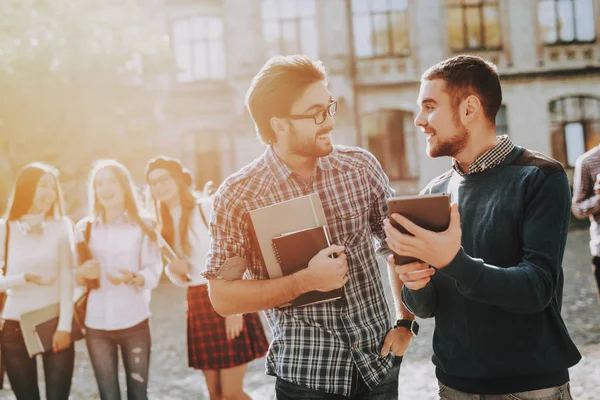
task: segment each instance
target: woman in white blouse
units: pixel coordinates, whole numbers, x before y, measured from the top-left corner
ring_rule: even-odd
[[[140,215],[140,209],[130,174],[123,165],[115,161],[109,160],[98,163],[92,171],[89,182],[89,194],[90,216],[79,222],[76,228],[76,242],[85,241],[85,229],[90,223],[88,244],[92,259],[86,261],[76,271],[77,282],[82,285],[86,279],[99,279],[99,287],[90,291],[85,320],[87,346],[102,400],[121,399],[118,376],[118,349],[120,348],[126,374],[127,399],[146,399],[149,374],[149,365],[151,348],[150,317],[150,291],[157,286],[162,270],[162,263],[152,221]]]
[[[18,174],[0,231],[1,244],[0,251],[2,265],[6,259],[6,274],[0,277],[0,291],[6,291],[7,296],[2,315],[4,322],[0,341],[2,349],[2,355],[11,387],[17,399],[40,399],[38,384],[36,357],[30,358],[25,345],[19,322],[22,314],[56,303],[60,304],[59,324],[52,340],[53,348],[42,355],[46,387],[46,398],[50,400],[59,399],[68,399],[70,390],[74,366],[74,349],[70,335],[73,312],[73,279],[72,224],[64,215],[64,208],[57,170],[45,164],[35,163],[25,166]]]
[[[260,317],[255,313],[243,315],[223,317],[214,310],[209,298],[207,282],[202,276],[209,247],[209,218],[213,200],[207,196],[197,199],[191,191],[192,179],[191,174],[176,159],[159,156],[149,161],[146,170],[146,177],[154,202],[154,207],[162,229],[161,234],[179,256],[166,267],[166,274],[175,285],[187,287],[187,339],[188,365],[193,368],[203,370],[211,400],[247,400],[251,398],[243,391],[243,379],[249,362],[265,355],[268,349],[268,344]]]

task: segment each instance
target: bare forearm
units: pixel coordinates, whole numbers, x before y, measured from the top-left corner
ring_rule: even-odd
[[[265,280],[226,280],[222,279],[209,281],[209,289],[211,301],[216,311],[223,316],[250,313],[272,308],[277,307],[290,302],[302,294],[307,292],[306,285],[301,272],[292,275],[280,278]]]
[[[397,318],[402,319],[407,319],[414,320],[415,316],[407,309],[402,301],[402,288],[404,284],[395,271],[393,266],[388,265],[388,274],[393,294],[395,306],[396,314]]]

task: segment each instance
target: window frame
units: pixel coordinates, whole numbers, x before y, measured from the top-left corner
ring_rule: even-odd
[[[597,42],[596,25],[595,27],[596,21],[594,17],[594,6],[593,1],[591,2],[592,12],[592,18],[594,38],[589,40],[580,40],[576,38],[577,32],[577,18],[575,10],[575,0],[538,0],[536,12],[537,18],[538,29],[541,29],[541,24],[539,20],[539,14],[542,3],[548,3],[552,2],[554,5],[555,21],[554,27],[557,40],[552,42],[547,42],[545,38],[540,37],[540,40],[545,47],[564,46],[586,44],[594,44]],[[558,2],[571,2],[572,7],[574,39],[569,41],[561,40],[560,37],[560,16],[558,10]]]
[[[228,77],[227,64],[228,66],[226,43],[225,20],[221,15],[216,14],[196,13],[177,18],[170,21],[171,43],[170,47],[178,70],[172,74],[172,81],[178,85],[184,86],[202,83],[217,83],[226,81]],[[179,76],[180,72],[175,50],[178,42],[175,32],[176,26],[180,23],[187,23],[188,35],[184,44],[190,46],[190,70],[191,79],[187,81],[180,80]],[[215,77],[211,68],[211,57],[210,44],[216,42],[220,43],[222,49],[223,75]],[[203,55],[207,68],[208,73],[205,77],[199,76],[195,71],[196,62],[195,61],[195,44],[202,43],[206,44],[206,49]],[[192,30],[192,21],[195,19],[200,19],[205,32],[205,37],[198,39],[193,37]],[[221,34],[216,38],[211,38],[207,32],[210,20],[216,20],[221,26]]]
[[[466,52],[489,51],[500,51],[504,48],[502,24],[501,0],[480,0],[475,4],[465,3],[465,0],[454,0],[451,2],[446,0],[445,6],[446,14],[446,21],[447,27],[446,32],[448,39],[448,47],[453,53],[468,51]],[[490,46],[485,44],[485,22],[484,7],[495,6],[498,17],[499,44],[496,46]],[[462,39],[463,43],[462,47],[458,48],[453,47],[449,38],[450,36],[448,31],[449,9],[461,8],[462,24]],[[481,46],[471,47],[468,43],[468,31],[467,10],[477,8],[479,9],[480,39]]]
[[[356,39],[354,39],[354,51],[358,60],[369,60],[385,58],[406,58],[411,57],[413,50],[411,42],[410,21],[410,0],[407,0],[406,10],[395,10],[390,7],[390,2],[395,0],[387,0],[387,6],[385,11],[372,10],[372,3],[368,3],[369,10],[365,11],[355,11],[351,0],[350,1],[350,7],[353,29],[350,34],[355,35],[356,29],[356,23],[355,21],[357,16],[368,16],[370,21],[371,47],[372,51],[370,56],[359,56],[356,46]],[[404,52],[394,52],[394,38],[392,25],[393,21],[393,13],[406,13],[406,20],[403,28],[408,39],[408,46]],[[387,23],[387,43],[390,50],[385,54],[378,54],[376,50],[377,46],[376,36],[373,34],[374,21],[377,16],[385,16]]]
[[[264,27],[266,23],[277,23],[278,27],[277,45],[278,51],[275,53],[284,55],[291,54],[285,51],[285,41],[283,31],[284,24],[292,22],[294,26],[295,38],[295,46],[298,50],[297,53],[304,54],[303,48],[302,25],[302,21],[313,21],[316,29],[319,29],[317,14],[317,8],[319,4],[318,0],[313,0],[315,13],[311,16],[303,16],[298,12],[299,6],[303,0],[294,0],[296,6],[294,16],[290,17],[285,17],[281,15],[282,5],[283,0],[271,0],[276,2],[278,9],[276,18],[266,17],[263,12],[264,2],[269,0],[261,0],[259,3],[262,28],[262,38],[266,45],[268,54],[270,47],[267,43]],[[309,54],[307,56],[319,58],[323,47],[320,42],[318,32],[316,32],[314,38],[316,43],[312,43],[316,49],[316,54]],[[269,57],[273,55],[266,54]]]
[[[561,144],[565,157],[564,164],[566,168],[574,168],[574,163],[569,165],[566,129],[567,124],[577,123],[582,126],[584,145],[584,152],[590,150],[586,145],[588,140],[588,135],[590,134],[588,126],[589,122],[596,122],[600,127],[600,97],[592,95],[580,94],[576,95],[563,96],[550,101],[548,105],[550,116],[551,136],[558,127],[561,138]],[[585,100],[590,100],[596,103],[598,110],[598,118],[586,118],[586,108],[584,105]],[[570,118],[567,114],[567,100],[576,99],[578,103],[578,108],[579,118]],[[554,118],[555,114],[558,118]]]

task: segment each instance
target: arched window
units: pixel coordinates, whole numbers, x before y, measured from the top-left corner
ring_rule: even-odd
[[[412,112],[401,110],[379,110],[362,116],[363,135],[366,139],[366,147],[379,161],[391,181],[418,179],[418,146],[415,135],[414,116]]]
[[[549,109],[551,120],[551,136],[553,157],[562,163],[567,167],[572,168],[580,155],[600,143],[600,98],[592,96],[580,95],[576,96],[564,97],[549,102]]]

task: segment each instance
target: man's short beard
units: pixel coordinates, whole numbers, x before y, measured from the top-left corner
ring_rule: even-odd
[[[466,126],[461,123],[457,109],[453,114],[453,124],[457,131],[452,137],[444,141],[441,141],[438,136],[438,146],[435,148],[431,148],[430,155],[432,158],[447,156],[452,157],[456,157],[466,146],[470,135]]]

